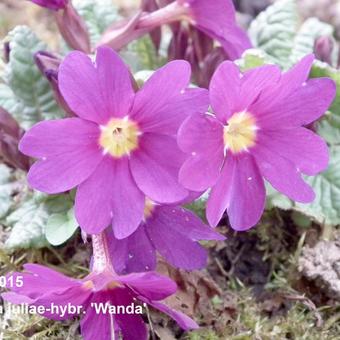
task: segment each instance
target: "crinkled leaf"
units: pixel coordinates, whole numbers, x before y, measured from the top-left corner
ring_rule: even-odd
[[[331,145],[340,144],[340,72],[336,69],[332,67],[325,63],[319,62],[321,61],[316,61],[312,67],[311,76],[313,78],[324,77],[328,77],[334,80],[337,86],[337,92],[336,97],[332,105],[329,110],[330,110],[317,124],[317,132]]]
[[[66,213],[60,213],[51,215],[47,222],[46,229],[46,237],[49,243],[55,246],[60,245],[67,241],[74,233],[78,227],[78,224],[75,218],[73,208]]]
[[[293,206],[293,202],[288,198],[277,191],[267,182],[266,183],[266,195],[267,193],[266,207],[267,209],[271,209],[275,207],[279,208],[283,210],[290,210]]]
[[[258,16],[252,23],[248,32],[252,41],[254,46],[263,50],[270,56],[272,57],[275,62],[284,67],[288,67],[289,63],[289,57],[291,54],[294,42],[296,31],[298,24],[298,18],[296,2],[293,0],[281,0],[276,2],[258,15]]]
[[[6,242],[6,248],[10,250],[25,248],[40,248],[48,245],[45,235],[45,231],[46,225],[51,214],[64,212],[69,210],[72,203],[68,195],[63,195],[47,196],[41,193],[36,192],[32,195],[28,195],[24,201],[6,218],[6,225],[13,228],[12,229],[10,236]]]
[[[241,68],[243,72],[263,65],[265,64],[269,64],[273,63],[273,61],[264,51],[256,49],[248,49],[250,50],[246,50],[242,56],[242,58],[236,61],[236,64]]]
[[[10,209],[13,203],[13,199],[12,195],[15,188],[15,182],[14,184],[12,173],[10,168],[3,164],[0,164],[0,219],[4,218]]]
[[[0,106],[10,113],[15,117],[17,117],[22,114],[24,110],[24,106],[21,100],[16,97],[12,90],[8,85],[4,84],[0,84]]]
[[[313,188],[316,194],[316,199],[310,204],[305,204],[295,203],[295,209],[311,217],[319,223],[334,226],[340,224],[340,146],[335,146],[331,148],[331,160],[328,169],[324,172],[314,177],[307,177],[306,180]]]
[[[315,42],[318,38],[323,36],[332,37],[334,32],[334,30],[332,26],[326,23],[322,22],[316,18],[310,18],[304,22],[294,39],[294,43],[290,59],[291,59],[292,63],[296,63],[297,62],[306,55],[313,53],[314,49]],[[337,55],[336,50],[334,50],[335,54]]]
[[[295,225],[301,228],[307,228],[311,227],[312,223],[311,219],[307,216],[303,214],[298,211],[293,211],[293,214],[292,212],[291,217]]]
[[[313,78],[326,77],[328,77],[334,80],[337,86],[337,94],[335,99],[330,109],[331,112],[339,116],[340,116],[340,71],[339,71],[325,63],[318,61],[316,61],[313,65],[310,76]]]
[[[24,202],[12,213],[7,217],[6,222],[7,226],[12,226],[12,230],[10,235],[5,244],[6,248],[10,250],[25,248],[23,249],[32,248],[40,248],[46,246],[47,242],[44,233],[45,225],[48,218],[48,213],[44,201],[42,200],[32,198],[28,199]]]
[[[277,207],[285,210],[289,209],[293,209],[310,217],[318,223],[333,226],[340,224],[340,146],[331,146],[330,150],[331,158],[329,167],[325,172],[313,177],[305,177],[306,182],[311,185],[316,195],[315,200],[309,204],[304,204],[292,201],[275,190],[268,185],[267,190],[267,208]]]
[[[62,112],[58,107],[53,95],[53,93],[48,82],[40,72],[34,61],[34,55],[37,51],[46,50],[46,45],[38,39],[34,32],[28,27],[24,26],[16,26],[8,35],[7,39],[10,45],[10,61],[6,66],[4,75],[7,85],[12,89],[12,95],[8,89],[3,88],[1,92],[5,92],[4,98],[0,97],[0,102],[7,101],[5,107],[18,121],[21,126],[26,129],[30,127],[37,122],[43,120],[57,118],[62,116]],[[19,108],[10,102],[20,105]]]
[[[74,0],[73,3],[78,12],[83,18],[85,21],[89,32],[92,44],[95,45],[99,40],[102,33],[112,24],[116,21],[120,19],[117,9],[112,0]]]
[[[317,130],[318,134],[324,138],[327,142],[328,144],[333,145],[339,145],[340,143],[340,116],[334,114],[330,112],[319,122],[317,124]]]

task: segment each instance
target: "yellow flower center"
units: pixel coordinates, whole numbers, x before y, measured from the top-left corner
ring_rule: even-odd
[[[242,112],[238,113],[234,113],[228,121],[226,126],[224,126],[224,135],[223,133],[225,149],[230,151],[234,153],[238,153],[243,151],[247,151],[250,147],[254,146],[258,127],[257,129],[255,118],[251,113],[247,112]]]
[[[92,280],[87,280],[89,281],[85,281],[82,285],[82,288],[86,290],[92,290],[96,287],[95,286]],[[123,285],[116,281],[112,281],[106,285],[106,289],[109,290],[111,290],[119,287],[123,287]]]
[[[82,284],[82,287],[86,290],[92,290],[94,287],[93,281],[89,280],[85,282]]]
[[[144,220],[145,220],[151,216],[153,212],[155,207],[155,203],[153,201],[146,197],[145,199],[144,216]]]
[[[101,132],[99,140],[99,144],[103,149],[105,154],[108,153],[115,158],[119,158],[125,155],[128,155],[134,150],[138,147],[138,138],[141,133],[136,123],[128,119],[127,116],[121,119],[119,118],[114,118],[109,121],[105,126],[101,126]]]

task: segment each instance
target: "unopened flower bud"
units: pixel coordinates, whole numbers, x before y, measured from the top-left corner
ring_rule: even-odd
[[[55,99],[60,107],[70,116],[74,115],[72,111],[67,104],[64,99],[60,92],[58,84],[58,69],[60,64],[62,60],[57,56],[51,53],[44,51],[39,51],[34,56],[36,64],[40,70],[45,76],[48,80],[52,88],[54,95]]]
[[[156,0],[142,0],[141,7],[142,11],[148,12],[152,12],[158,10],[159,8],[158,4],[157,4]],[[149,33],[152,41],[157,51],[159,50],[161,42],[161,29],[162,28],[158,27],[154,29]]]
[[[314,51],[316,58],[331,65],[332,65],[332,54],[334,46],[334,43],[331,37],[326,36],[322,36],[317,39],[314,46]]]
[[[55,16],[58,28],[61,34],[68,45],[75,50],[79,50],[88,54],[91,52],[90,38],[88,32],[86,25],[84,21],[74,8],[70,2],[64,9],[55,13]]]
[[[15,119],[4,109],[0,106],[0,157],[3,162],[14,168],[18,168],[26,171],[29,167],[29,158],[21,153],[18,149],[18,144],[20,139],[22,135],[22,131],[19,126]]]
[[[34,3],[42,7],[44,7],[53,10],[57,10],[64,9],[68,3],[68,0],[30,0]]]

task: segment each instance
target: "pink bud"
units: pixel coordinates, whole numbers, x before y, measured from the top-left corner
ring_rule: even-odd
[[[30,0],[34,3],[42,7],[44,7],[53,10],[59,10],[65,8],[65,7],[68,3],[68,0]]]
[[[62,11],[56,11],[55,16],[59,31],[69,46],[75,50],[79,50],[88,54],[91,52],[90,40],[87,28],[85,23],[81,17],[74,8],[70,2]]]

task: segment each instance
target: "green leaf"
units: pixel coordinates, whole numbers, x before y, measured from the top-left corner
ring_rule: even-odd
[[[327,170],[315,177],[307,177],[305,181],[312,186],[316,195],[316,199],[310,204],[305,204],[295,203],[295,209],[309,216],[319,223],[334,226],[340,224],[340,146],[335,146],[330,148],[331,161]]]
[[[236,63],[241,69],[244,72],[251,69],[261,66],[265,64],[270,64],[274,62],[271,59],[264,51],[256,49],[249,49],[244,52],[241,59],[237,60]]]
[[[13,203],[13,199],[12,195],[14,191],[15,187],[15,185],[13,181],[13,177],[10,168],[3,164],[0,164],[0,219],[3,219],[9,211]]]
[[[332,26],[326,23],[320,21],[316,18],[310,18],[304,22],[299,31],[295,37],[292,52],[290,58],[293,64],[297,62],[306,55],[313,53],[314,49],[315,41],[322,36],[333,37],[334,30]],[[337,52],[335,49],[334,51],[337,57]]]
[[[281,0],[276,2],[258,15],[258,16],[252,23],[248,32],[252,41],[254,46],[263,50],[267,54],[273,58],[274,62],[285,68],[289,67],[290,62],[289,59],[293,48],[294,40],[298,24],[298,18],[296,2],[293,0]]]
[[[325,63],[319,61],[315,61],[312,68],[310,76],[311,78],[328,77],[334,80],[337,86],[337,92],[335,100],[334,100],[332,105],[329,110],[333,113],[339,116],[340,116],[340,71],[332,67]]]
[[[328,113],[317,123],[317,132],[331,145],[336,145],[340,144],[340,72],[336,69],[332,67],[325,63],[319,61],[315,61],[312,68],[310,76],[313,78],[324,77],[328,77],[334,80],[337,86],[337,90],[336,97],[331,106]]]
[[[325,115],[325,116],[321,121],[317,123],[317,130],[318,134],[324,138],[327,142],[328,144],[333,145],[339,145],[340,143],[340,116],[330,112]]]
[[[267,193],[266,202],[266,209],[271,209],[275,207],[279,208],[283,210],[288,210],[292,209],[293,205],[293,202],[288,198],[277,191],[267,182],[266,183],[266,195]]]
[[[61,213],[69,210],[72,205],[72,201],[69,195],[61,195],[47,196],[44,194],[35,192],[32,194],[28,195],[24,201],[6,218],[6,225],[13,228],[12,229],[10,236],[6,242],[5,245],[7,249],[12,250],[23,248],[41,248],[48,245],[45,235],[45,229],[51,214]]]
[[[60,213],[51,215],[47,222],[46,229],[46,237],[49,243],[55,246],[61,245],[62,244],[72,237],[72,236],[78,227],[78,224],[75,218],[73,209],[70,209],[66,214]]]
[[[1,92],[5,92],[5,98],[0,97],[0,102],[6,101],[10,100],[20,106],[20,111],[17,106],[14,106],[8,103],[6,108],[18,121],[23,128],[27,129],[37,122],[43,120],[57,118],[62,116],[62,112],[58,107],[49,84],[40,72],[34,61],[34,54],[38,51],[47,49],[46,45],[38,39],[34,32],[28,27],[24,26],[16,26],[8,35],[7,39],[10,45],[10,62],[6,65],[4,76],[7,84],[12,90],[12,95],[3,88]]]
[[[11,251],[16,249],[25,248],[23,249],[32,248],[40,248],[48,245],[44,235],[45,225],[48,218],[48,213],[44,201],[38,198],[32,197],[25,201],[12,213],[7,217],[6,222],[7,225],[12,227],[11,233],[5,244],[6,248]]]
[[[102,33],[112,24],[120,19],[120,15],[118,13],[117,7],[113,4],[112,0],[103,0],[99,1],[95,0],[74,0],[73,3],[78,12],[83,18],[85,21],[89,32],[92,45],[94,45],[98,42],[100,38]]]
[[[206,206],[209,195],[206,191],[203,195],[191,203],[186,205],[185,207],[193,212],[198,216],[204,221],[206,221]]]
[[[17,117],[21,115],[24,110],[24,106],[21,100],[16,97],[12,90],[8,85],[4,84],[0,84],[0,106],[10,113],[15,117]]]
[[[166,60],[165,58],[158,55],[150,37],[146,36],[134,41],[121,51],[120,54],[124,60],[131,68],[133,72],[137,72],[141,70],[153,70],[158,68],[165,64]]]
[[[294,211],[291,215],[291,217],[296,226],[297,226],[300,228],[307,228],[311,227],[312,223],[312,221],[305,215],[297,211]]]

